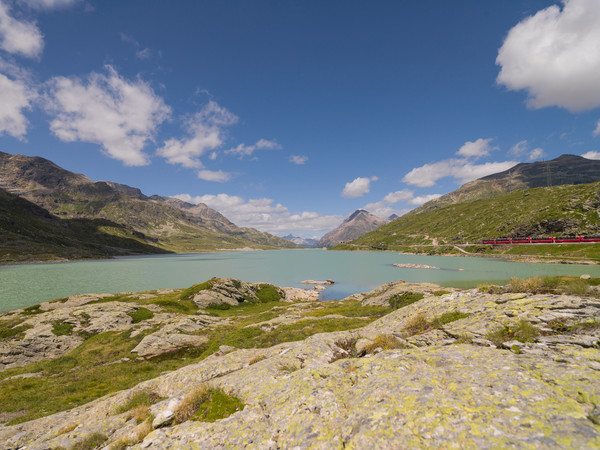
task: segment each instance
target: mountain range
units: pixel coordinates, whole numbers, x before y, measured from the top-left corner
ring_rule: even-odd
[[[460,252],[455,246],[470,244],[474,252],[507,252],[514,254],[529,254],[533,252],[543,252],[546,257],[550,252],[575,257],[600,258],[600,246],[554,246],[550,249],[541,245],[491,249],[481,245],[481,239],[504,237],[530,237],[542,235],[592,235],[600,233],[600,162],[572,155],[563,155],[551,161],[520,164],[507,171],[482,178],[466,184],[460,188],[356,239],[335,248],[340,249],[383,249],[436,254],[441,253]]]
[[[108,181],[95,182],[83,175],[70,172],[43,158],[9,154],[0,152],[0,208],[3,213],[0,227],[3,237],[0,241],[0,257],[6,260],[52,259],[84,257],[102,257],[125,254],[204,251],[209,250],[245,248],[297,248],[295,244],[281,238],[249,228],[238,227],[216,211],[203,204],[193,205],[176,199],[157,196],[146,196],[138,189],[125,185]]]

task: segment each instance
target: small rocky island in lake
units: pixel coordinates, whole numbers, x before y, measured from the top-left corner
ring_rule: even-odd
[[[421,264],[403,263],[394,263],[393,266],[401,268],[425,269],[440,270],[440,268],[435,266],[425,265]]]
[[[447,448],[457,446],[467,448],[528,447],[539,448],[598,448],[600,444],[600,303],[597,279],[562,279],[548,286],[534,283],[467,290],[442,288],[432,284],[388,283],[368,293],[356,294],[339,301],[317,302],[318,292],[218,278],[184,289],[135,293],[78,295],[0,314],[0,440],[3,448],[153,448]]]

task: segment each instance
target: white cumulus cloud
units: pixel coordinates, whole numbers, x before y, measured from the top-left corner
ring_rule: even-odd
[[[386,218],[394,214],[400,216],[407,212],[408,208],[398,209],[392,206],[400,202],[407,202],[413,199],[414,194],[413,191],[406,189],[401,190],[389,193],[381,200],[377,202],[370,203],[364,206],[364,209],[381,218]]]
[[[239,120],[237,116],[215,102],[211,100],[198,112],[184,121],[185,128],[187,132],[188,136],[180,139],[171,138],[165,142],[163,147],[157,150],[157,154],[167,159],[170,164],[180,164],[185,167],[190,168],[204,168],[199,158],[205,153],[218,148],[223,144],[224,138],[225,128],[234,124]]]
[[[22,139],[26,134],[28,122],[23,112],[25,110],[30,109],[31,102],[37,94],[24,81],[17,79],[11,79],[0,72],[0,135],[4,134],[8,134],[16,138]]]
[[[425,194],[427,195],[423,195],[412,198],[409,202],[412,206],[413,205],[419,206],[429,201],[439,198],[443,194]]]
[[[289,161],[293,163],[298,165],[302,165],[306,163],[308,159],[308,157],[304,155],[291,155],[289,159]]]
[[[596,136],[600,135],[600,121],[598,121],[596,128],[593,133],[594,136]]]
[[[194,204],[203,203],[221,213],[230,220],[239,226],[256,228],[262,231],[283,235],[293,232],[311,231],[318,235],[337,227],[344,217],[337,215],[328,215],[307,211],[295,213],[290,212],[287,207],[268,198],[252,199],[247,200],[241,197],[224,194],[212,195],[192,196],[188,194],[175,195],[175,198]]]
[[[528,106],[535,108],[554,106],[564,107],[572,112],[577,112],[592,109],[600,106],[600,84],[598,80],[600,69],[600,0],[563,0],[563,7],[552,5],[523,20],[511,29],[498,53],[496,62],[501,68],[497,81],[511,90],[525,90],[528,94]]]
[[[583,157],[587,159],[596,160],[600,160],[600,152],[594,151],[590,151],[586,153],[581,155]]]
[[[541,148],[536,148],[530,151],[528,156],[529,160],[534,160],[543,158],[545,154],[544,150]]]
[[[35,58],[41,54],[44,44],[42,35],[40,31],[34,23],[22,21],[18,20],[11,16],[9,7],[1,0],[0,1],[0,48],[3,50],[12,54],[18,54],[26,57]]]
[[[493,148],[490,145],[492,138],[485,139],[481,138],[473,142],[468,141],[457,151],[457,155],[462,156],[468,158],[478,159],[484,156],[487,156]]]
[[[449,159],[421,166],[413,169],[403,177],[402,181],[408,184],[420,187],[433,187],[440,178],[451,177],[457,182],[461,184],[489,175],[507,170],[517,164],[515,161],[491,162],[480,164],[472,163],[465,159]]]
[[[378,177],[375,176],[371,177],[359,177],[355,179],[351,182],[346,183],[341,195],[346,198],[353,198],[362,196],[370,191],[370,185],[371,181],[377,181]]]
[[[149,164],[149,158],[143,151],[144,145],[153,138],[157,128],[170,114],[171,110],[154,92],[149,84],[139,79],[133,81],[129,81],[121,77],[114,68],[107,66],[106,74],[91,73],[84,79],[76,77],[55,77],[48,82],[48,91],[45,105],[46,109],[53,117],[50,123],[51,130],[61,140],[67,142],[81,141],[99,144],[108,156],[121,161],[127,166],[139,166]]]
[[[222,183],[231,180],[231,174],[220,170],[218,171],[204,170],[200,170],[197,175],[200,179],[207,181],[221,182]]]

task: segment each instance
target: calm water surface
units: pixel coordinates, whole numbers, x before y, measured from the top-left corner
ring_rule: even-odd
[[[5,311],[79,293],[116,293],[126,291],[142,291],[163,288],[184,288],[215,276],[237,278],[250,282],[268,282],[279,286],[308,287],[299,283],[306,279],[324,280],[330,278],[337,282],[324,292],[323,299],[342,298],[353,293],[367,291],[389,281],[432,282],[446,286],[474,287],[485,282],[506,282],[512,277],[525,277],[541,275],[580,275],[585,273],[600,277],[600,266],[586,266],[554,264],[515,263],[483,258],[406,255],[390,252],[344,252],[307,249],[242,252],[206,253],[125,257],[109,260],[29,264],[10,266],[0,266],[0,311]],[[413,263],[438,267],[442,270],[396,268],[392,263]]]

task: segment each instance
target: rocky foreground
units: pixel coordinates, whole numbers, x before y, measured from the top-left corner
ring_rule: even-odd
[[[0,446],[7,449],[90,448],[366,448],[484,448],[513,446],[523,448],[599,448],[600,444],[600,303],[596,289],[583,295],[461,291],[426,284],[392,283],[338,302],[318,302],[313,291],[291,290],[220,279],[180,291],[160,291],[138,294],[76,296],[1,315],[0,324],[5,330],[0,345],[0,395],[30,396],[31,385],[40,379],[40,391],[64,374],[55,368],[62,364],[72,377],[84,368],[64,365],[91,347],[99,359],[86,370],[89,378],[105,363],[105,376],[117,378],[120,368],[152,370],[169,360],[169,368],[138,383],[128,379],[129,386],[71,408],[68,401],[51,411],[35,410],[35,401],[15,412],[4,400],[1,407]],[[202,387],[242,403],[212,422],[181,412],[192,394]],[[127,354],[115,352],[116,361],[106,357],[97,343],[104,335],[127,340]],[[150,399],[136,417],[127,406],[142,394]],[[325,328],[339,331],[312,334]]]

